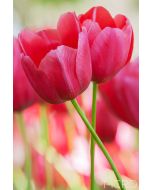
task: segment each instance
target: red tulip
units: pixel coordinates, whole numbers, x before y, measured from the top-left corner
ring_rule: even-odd
[[[68,139],[68,135],[66,129],[66,121],[67,117],[66,113],[54,112],[53,111],[50,115],[49,133],[49,138],[51,142],[50,143],[60,154],[65,155],[70,151],[69,143]]]
[[[91,64],[90,52],[88,40],[87,36],[87,32],[84,30],[78,34],[76,34],[74,25],[68,25],[73,29],[73,33],[69,34],[66,31],[67,24],[64,20],[68,19],[72,22],[72,19],[76,19],[75,14],[71,13],[67,13],[60,18],[58,25],[58,30],[47,29],[37,32],[26,30],[22,31],[19,36],[20,43],[24,52],[24,56],[22,58],[22,63],[24,70],[32,85],[39,95],[45,100],[50,103],[56,104],[64,102],[73,99],[84,91],[88,86],[90,82],[92,73]]]
[[[110,111],[106,105],[102,98],[99,101],[98,99],[97,106],[97,113],[96,126],[96,130],[98,135],[103,142],[111,142],[115,139],[117,130],[118,121],[119,121]]]
[[[13,77],[13,107],[14,111],[19,111],[31,105],[39,100],[39,98],[35,91],[33,89],[25,74],[21,64],[21,57],[22,51],[18,41],[15,37],[13,40]]]
[[[64,113],[62,114],[67,113],[68,113],[68,111],[66,106],[63,102],[62,104],[50,104],[48,105],[49,109],[50,112],[54,112],[55,111],[59,113]]]
[[[104,95],[105,99],[109,106],[116,115],[121,119],[126,122],[135,127],[139,127],[139,60],[138,58],[126,66],[125,66],[123,70],[122,70],[110,81],[104,84],[100,85],[100,90]]]
[[[91,50],[92,66],[92,80],[98,82],[98,83],[103,82],[108,79],[110,78],[116,73],[126,64],[127,64],[131,57],[133,48],[133,31],[128,19],[123,15],[116,15],[113,19],[110,13],[103,7],[99,6],[100,7],[94,7],[84,14],[80,15],[79,19],[82,26],[85,26],[88,32],[90,46]]]

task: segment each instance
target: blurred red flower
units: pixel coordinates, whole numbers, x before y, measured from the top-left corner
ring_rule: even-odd
[[[103,94],[108,106],[113,112],[115,114],[122,120],[126,122],[135,127],[139,127],[139,59],[137,58],[132,62],[125,66],[123,70],[120,71],[112,80],[100,85],[100,90],[102,94]]]
[[[52,112],[49,116],[50,120],[49,125],[49,137],[50,143],[60,154],[65,155],[69,153],[70,149],[68,139],[68,135],[66,129],[66,122],[68,115],[66,113]]]
[[[15,111],[19,111],[33,104],[34,103],[39,101],[40,99],[32,87],[25,74],[21,64],[21,57],[22,51],[18,41],[14,36],[13,43],[13,110]]]
[[[115,140],[117,129],[118,123],[119,121],[108,108],[101,96],[101,98],[97,101],[97,105],[96,126],[96,131],[98,135],[103,142],[111,142]]]
[[[98,83],[103,82],[108,79],[110,78],[122,68],[130,59],[132,54],[133,46],[133,32],[131,24],[130,24],[128,19],[123,15],[116,15],[113,19],[110,13],[104,7],[98,6],[99,7],[94,7],[89,10],[84,14],[80,15],[79,18],[81,25],[87,29],[91,51],[92,65],[92,80],[98,82]]]
[[[67,113],[68,111],[66,106],[63,102],[62,104],[48,104],[49,111],[52,112],[57,111],[55,112],[63,113]]]

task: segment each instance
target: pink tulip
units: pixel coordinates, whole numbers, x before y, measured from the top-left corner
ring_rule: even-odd
[[[24,53],[22,57],[22,63],[24,70],[32,85],[39,95],[45,100],[50,103],[56,104],[64,102],[73,99],[83,92],[88,86],[90,82],[92,73],[91,64],[90,52],[88,40],[87,33],[85,29],[79,33],[76,32],[76,27],[74,22],[77,19],[74,13],[66,13],[59,19],[58,26],[58,30],[47,29],[36,32],[28,30],[23,30],[19,35],[19,40]],[[72,30],[71,34],[68,33],[67,24],[68,22]]]
[[[138,58],[134,60],[134,61],[130,63],[122,70],[110,81],[104,84],[100,85],[100,90],[102,94],[103,92],[104,97],[110,108],[120,119],[126,122],[135,127],[139,127],[139,60]]]
[[[124,66],[127,64],[131,57],[133,48],[133,32],[132,27],[128,19],[123,15],[116,15],[113,19],[110,13],[103,7],[99,6],[100,7],[94,7],[92,8],[84,14],[80,15],[79,19],[81,24],[81,26],[85,26],[88,32],[89,41],[91,50],[92,66],[92,80],[97,82],[99,83],[109,79],[110,78],[116,73]]]

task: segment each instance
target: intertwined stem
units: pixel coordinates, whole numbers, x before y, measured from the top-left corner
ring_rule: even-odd
[[[94,190],[95,188],[95,182],[94,169],[94,165],[95,149],[95,144],[93,136],[91,134],[91,146],[90,150],[91,160],[91,173],[90,171],[91,175],[91,190]],[[93,96],[92,101],[92,126],[95,131],[96,125],[96,99],[97,89],[97,85],[94,81],[93,84],[93,94],[92,98]]]
[[[107,159],[111,167],[114,172],[119,184],[121,190],[126,190],[125,185],[124,187],[123,181],[113,161],[111,157],[106,149],[104,145],[98,136],[90,123],[86,117],[84,113],[81,109],[79,105],[75,99],[70,101],[72,102],[72,103],[75,108],[80,116],[84,122],[86,126],[90,132],[95,141],[98,145]]]

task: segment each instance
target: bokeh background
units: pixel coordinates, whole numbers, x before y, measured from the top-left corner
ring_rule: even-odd
[[[79,117],[72,108],[70,103],[66,103],[66,106],[57,107],[46,104],[36,104],[22,111],[22,113],[14,113],[14,190],[26,190],[27,180],[25,176],[25,152],[24,141],[20,131],[19,126],[22,123],[19,115],[22,114],[23,118],[31,154],[31,181],[33,190],[40,190],[47,189],[46,184],[47,178],[45,169],[46,161],[47,159],[47,167],[50,168],[50,176],[51,189],[56,190],[82,190],[88,190],[90,181],[89,176],[90,169],[89,146],[89,135],[84,125]],[[78,14],[85,12],[93,6],[100,5],[106,7],[113,15],[120,13],[125,14],[130,20],[134,29],[135,39],[133,58],[135,58],[138,54],[139,41],[138,38],[138,28],[139,24],[138,19],[138,0],[14,0],[14,36],[17,36],[20,31],[25,27],[36,28],[47,26],[55,27],[58,19],[61,14],[67,11],[74,11]],[[106,138],[105,140],[105,144],[108,149],[128,186],[128,190],[138,190],[138,130],[121,121],[117,122],[117,129],[115,139],[109,142]],[[107,190],[118,189],[118,184],[104,157],[97,146],[96,151],[95,166],[97,186],[96,189]],[[91,100],[91,85],[87,90],[78,100],[88,116],[90,116]],[[45,125],[49,134],[49,148],[47,145],[44,132],[41,127]]]

